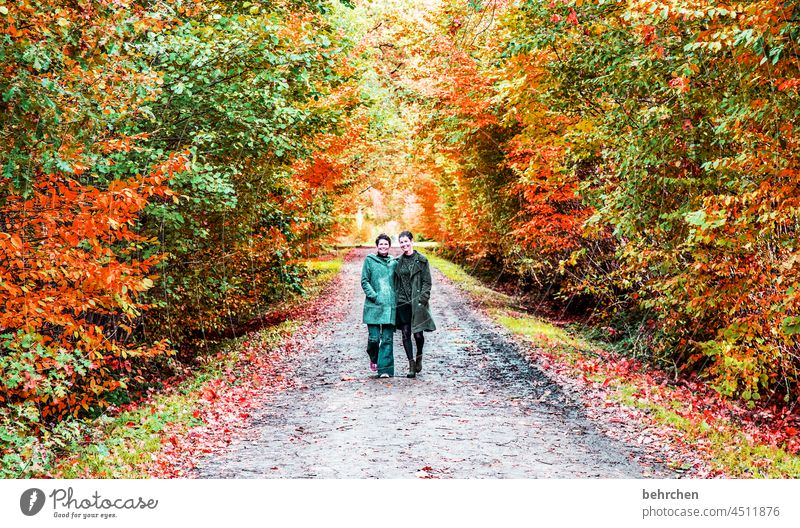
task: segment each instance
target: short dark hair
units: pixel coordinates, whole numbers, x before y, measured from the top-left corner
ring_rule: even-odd
[[[377,236],[377,237],[375,241],[376,248],[378,245],[380,240],[382,239],[386,240],[389,244],[391,247],[391,241],[390,237],[386,234],[382,233]]]
[[[413,241],[413,236],[411,232],[406,230],[407,231],[403,231],[398,235],[398,239],[404,237],[408,238],[408,239]]]

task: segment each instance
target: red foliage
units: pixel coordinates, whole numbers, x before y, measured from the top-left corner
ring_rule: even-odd
[[[626,440],[651,445],[655,457],[662,457],[663,462],[684,462],[688,460],[692,465],[687,476],[704,478],[726,476],[724,470],[714,466],[715,453],[710,440],[702,435],[691,441],[687,440],[685,432],[658,422],[653,415],[620,403],[614,396],[620,383],[637,388],[631,397],[639,401],[639,406],[657,405],[684,419],[697,430],[724,431],[735,443],[779,447],[795,455],[800,453],[800,438],[797,434],[800,427],[800,413],[779,405],[763,405],[747,408],[724,397],[700,381],[685,379],[675,383],[667,373],[650,368],[638,361],[595,349],[591,353],[567,363],[555,344],[553,349],[536,347],[532,352],[538,365],[558,377],[561,382],[573,387],[581,396],[591,415],[613,424],[629,424],[629,429],[616,429],[615,434],[627,435]],[[547,337],[540,336],[536,343],[547,342]],[[734,443],[728,449],[737,449]]]

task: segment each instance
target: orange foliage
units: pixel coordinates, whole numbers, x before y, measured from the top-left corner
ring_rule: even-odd
[[[135,233],[136,222],[148,201],[171,196],[167,183],[174,172],[186,168],[186,156],[175,156],[145,176],[124,181],[114,181],[106,190],[78,182],[64,174],[43,175],[28,198],[15,193],[8,196],[1,210],[0,262],[0,328],[4,332],[5,346],[16,360],[6,364],[2,374],[6,389],[0,400],[8,403],[32,401],[40,405],[42,417],[76,414],[98,403],[98,396],[124,385],[125,374],[134,371],[129,358],[154,356],[166,352],[166,343],[139,347],[129,342],[137,318],[147,306],[137,301],[138,295],[151,287],[155,278],[148,271],[163,258],[157,254],[142,259],[142,250],[156,242]]]

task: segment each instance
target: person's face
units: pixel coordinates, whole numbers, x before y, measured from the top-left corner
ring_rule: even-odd
[[[377,247],[377,251],[380,256],[384,256],[388,255],[390,244],[387,240],[381,238],[378,242]]]
[[[399,237],[399,245],[404,254],[409,255],[413,254],[413,244],[412,240],[406,237]]]

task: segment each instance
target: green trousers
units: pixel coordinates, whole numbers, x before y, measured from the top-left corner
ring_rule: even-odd
[[[378,374],[384,374],[394,375],[393,343],[394,325],[378,325],[368,324],[368,340],[367,351],[371,361],[377,363]]]

